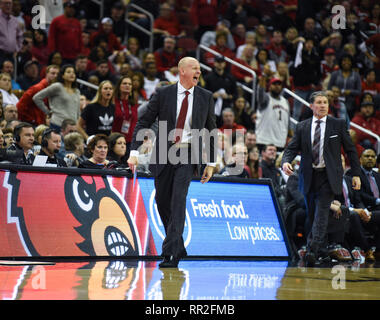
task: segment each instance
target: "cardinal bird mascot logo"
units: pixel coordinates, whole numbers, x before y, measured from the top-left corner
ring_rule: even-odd
[[[38,256],[81,256],[85,255],[94,256],[141,256],[141,244],[133,216],[126,202],[106,177],[98,176],[73,176],[62,174],[45,174],[29,172],[5,173],[3,186],[8,189],[7,214],[6,220],[8,226],[16,227],[20,237],[20,242],[18,246],[14,243],[13,248],[9,248],[11,252],[21,252],[21,246],[27,255]]]

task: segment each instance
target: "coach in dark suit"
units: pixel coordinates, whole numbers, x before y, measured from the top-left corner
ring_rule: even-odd
[[[205,129],[216,134],[214,104],[211,92],[197,86],[201,74],[199,62],[191,57],[182,58],[178,65],[180,79],[178,83],[158,89],[149,102],[147,110],[139,119],[134,132],[131,148],[131,153],[128,163],[131,169],[137,165],[138,148],[141,143],[140,133],[151,126],[158,117],[159,124],[158,134],[156,138],[155,149],[152,153],[151,163],[149,168],[155,178],[156,200],[158,210],[166,232],[166,236],[163,242],[162,249],[163,262],[160,263],[160,267],[177,267],[179,260],[187,254],[182,236],[184,228],[186,209],[186,198],[191,180],[195,171],[202,162],[202,139],[200,134],[195,134]],[[214,171],[215,161],[214,138],[205,141],[208,160],[201,179],[202,183],[208,182]]]
[[[291,163],[297,154],[301,151],[300,176],[300,188],[304,195],[307,208],[307,219],[306,228],[310,230],[307,236],[307,251],[305,258],[307,265],[313,266],[317,259],[320,260],[327,256],[327,233],[328,219],[330,206],[335,196],[342,194],[343,169],[341,159],[341,146],[347,154],[354,175],[352,183],[355,189],[360,189],[360,166],[355,147],[352,142],[347,130],[344,120],[328,117],[328,100],[325,92],[315,92],[311,97],[311,108],[314,116],[297,124],[295,133],[284,153],[282,160],[282,168],[287,175],[291,175],[293,171]]]
[[[376,154],[374,150],[370,149],[365,149],[362,153],[360,157],[361,170],[360,171],[360,178],[362,183],[362,187],[360,192],[362,200],[365,206],[372,210],[380,210],[380,197],[379,193],[380,189],[380,174],[373,169],[376,165]],[[347,175],[352,176],[353,174],[351,168],[347,173]]]

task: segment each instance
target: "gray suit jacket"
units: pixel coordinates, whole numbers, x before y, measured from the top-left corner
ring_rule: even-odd
[[[155,149],[152,153],[151,164],[149,168],[154,176],[158,176],[167,162],[167,156],[168,150],[172,147],[167,135],[175,129],[176,121],[177,99],[177,84],[173,84],[165,87],[159,88],[151,98],[147,106],[147,110],[140,116],[135,128],[131,145],[131,150],[137,150],[143,141],[137,141],[136,137],[140,130],[148,128],[158,119],[159,123],[158,134],[156,137]],[[206,129],[210,132],[217,128],[216,127],[214,101],[211,92],[196,85],[194,89],[193,109],[191,125],[191,129],[195,129],[199,130]],[[203,163],[202,158],[202,145],[203,141],[201,138],[197,141],[192,140],[192,145],[198,149],[192,151],[193,160],[200,164]],[[215,162],[215,146],[218,141],[211,138],[206,152],[208,156],[208,162]],[[163,153],[166,157],[166,159],[163,159]]]

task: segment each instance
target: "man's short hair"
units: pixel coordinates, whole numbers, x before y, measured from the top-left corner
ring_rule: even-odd
[[[44,130],[41,137],[41,146],[47,148],[48,146],[48,142],[51,138],[52,140],[52,135],[53,133],[59,135],[61,134],[57,131],[51,128],[48,128]]]
[[[1,64],[1,70],[3,68],[6,62],[11,62],[13,66],[14,64],[14,62],[13,61],[9,59],[5,59]],[[1,0],[0,0],[0,4],[1,2]]]
[[[232,108],[225,108],[224,110],[223,108],[222,115],[224,115],[226,113],[230,113],[234,114],[234,112]]]
[[[75,126],[77,124],[76,121],[70,118],[66,118],[68,119],[64,119],[62,122],[61,126],[61,130],[64,131],[67,127],[69,125]]]
[[[262,152],[265,152],[266,151],[268,147],[276,147],[277,150],[277,147],[273,144],[267,144],[265,145],[264,146],[262,150]]]
[[[326,91],[315,91],[317,92],[313,92],[310,97],[310,103],[312,103],[313,104],[316,98],[317,97],[322,96],[327,98],[328,100],[328,97]]]
[[[52,65],[48,65],[46,69],[46,73],[48,73],[51,69],[55,68],[59,70],[60,68],[61,67],[55,64],[50,64]]]
[[[17,137],[19,137],[21,132],[23,128],[33,128],[33,126],[29,123],[26,122],[22,122],[15,126],[15,127],[13,131],[14,137],[16,141],[18,140]]]
[[[98,66],[102,64],[107,64],[108,67],[108,61],[105,59],[101,59],[97,62],[96,63],[97,67]]]
[[[88,56],[81,54],[80,54],[76,57],[75,62],[77,62],[79,60],[84,59],[88,59]]]

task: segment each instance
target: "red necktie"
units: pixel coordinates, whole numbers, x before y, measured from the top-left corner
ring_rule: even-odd
[[[185,91],[185,98],[183,99],[179,115],[177,121],[175,135],[175,143],[179,143],[181,141],[182,133],[184,126],[184,125],[186,118],[188,107],[188,96],[190,93],[189,91]]]

